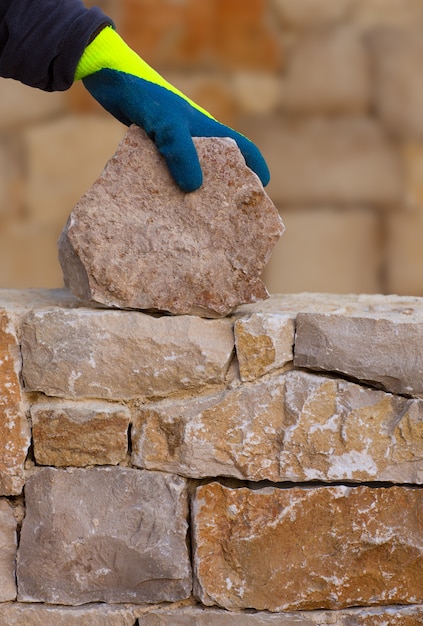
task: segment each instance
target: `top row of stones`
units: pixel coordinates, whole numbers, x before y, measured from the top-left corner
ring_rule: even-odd
[[[274,295],[265,302],[239,307],[232,316],[221,319],[206,319],[195,316],[158,316],[135,311],[124,311],[83,306],[65,290],[54,292],[19,292],[0,290],[0,306],[13,321],[22,351],[24,385],[26,390],[43,392],[47,395],[68,398],[101,398],[105,399],[164,398],[176,394],[226,386],[237,379],[252,381],[272,372],[295,367],[332,372],[406,396],[423,397],[423,299],[415,297],[379,296],[337,296],[320,294]],[[234,350],[239,367],[234,367]]]

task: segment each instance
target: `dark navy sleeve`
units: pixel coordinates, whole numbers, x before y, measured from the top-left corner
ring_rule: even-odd
[[[101,29],[102,25],[112,24],[111,20],[97,7],[87,9],[80,0],[0,0],[0,76],[15,79],[33,87],[48,91],[60,91],[69,88],[73,82],[75,70],[86,46],[95,32]]]

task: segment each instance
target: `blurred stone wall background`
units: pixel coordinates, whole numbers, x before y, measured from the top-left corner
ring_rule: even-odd
[[[86,5],[98,4],[115,20],[118,30],[131,46],[167,78],[222,121],[240,130],[258,144],[270,164],[272,179],[268,191],[281,213],[287,228],[264,274],[270,292],[374,292],[423,295],[423,0],[179,0],[99,0]],[[98,106],[78,83],[65,93],[44,94],[9,80],[0,79],[0,287],[61,287],[62,281],[55,243],[74,204],[100,173],[108,158],[113,154],[126,129]]]

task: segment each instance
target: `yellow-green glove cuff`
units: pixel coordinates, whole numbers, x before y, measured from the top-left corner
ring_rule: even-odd
[[[214,119],[212,115],[191,100],[176,88],[166,81],[163,77],[144,61],[131,49],[111,26],[108,26],[103,29],[86,48],[78,64],[75,74],[75,80],[80,80],[102,69],[110,69],[130,74],[165,88],[186,100],[189,104],[209,117]]]

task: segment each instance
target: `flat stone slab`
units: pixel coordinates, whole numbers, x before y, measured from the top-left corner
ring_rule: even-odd
[[[18,600],[26,602],[43,602],[52,604],[79,605],[91,602],[130,603],[151,603],[182,600],[191,595],[191,569],[186,541],[188,507],[185,481],[180,477],[120,467],[64,470],[45,468],[32,475],[25,484],[26,514],[22,528],[17,564]]]
[[[273,482],[340,481],[384,481],[423,484],[423,400],[410,399],[334,378],[301,371],[290,371],[283,374],[265,378],[214,394],[197,398],[168,400],[146,404],[140,407],[132,431],[132,463],[143,468],[163,471],[198,479],[214,476],[226,476],[252,481],[269,480]]]
[[[110,605],[98,603],[76,607],[43,605],[38,603],[25,603],[13,602],[13,603],[0,603],[0,622],[2,626],[58,626],[134,626],[137,615],[136,608],[125,605]]]
[[[420,301],[404,303],[386,300],[380,302],[379,306],[370,307],[366,310],[359,310],[342,313],[299,313],[296,319],[296,332],[294,366],[340,373],[358,380],[381,387],[392,393],[423,397],[423,311]]]
[[[224,383],[233,356],[234,344],[232,323],[227,319],[206,320],[195,316],[155,316],[136,311],[102,310],[82,307],[73,309],[61,310],[54,308],[40,309],[30,313],[25,317],[22,327],[22,343],[23,377],[26,391],[42,391],[45,395],[69,398],[99,398],[111,400],[128,399],[139,397],[164,397],[176,392]]]
[[[132,126],[103,173],[75,206],[59,240],[59,258],[63,270],[65,283],[77,297],[114,307],[165,311],[176,314],[197,314],[207,317],[226,316],[238,305],[263,299],[269,296],[260,276],[284,227],[277,210],[264,190],[257,176],[248,168],[234,140],[218,138],[194,138],[205,180],[200,190],[187,194],[182,192],[173,181],[162,158],[152,142],[140,128]]]
[[[255,490],[244,488],[228,488],[216,482],[197,487],[193,508],[194,569],[196,578],[194,592],[204,605],[217,605],[230,610],[245,609],[267,610],[274,612],[295,610],[340,609],[356,606],[421,604],[423,599],[423,539],[421,529],[423,510],[423,497],[420,489],[395,486],[389,488],[349,487],[344,486],[326,487],[263,488]]]
[[[410,607],[387,607],[348,609],[336,611],[292,611],[275,614],[264,612],[233,612],[211,608],[192,607],[164,610],[154,610],[144,615],[139,626],[416,626],[423,621],[423,607],[418,605]]]

